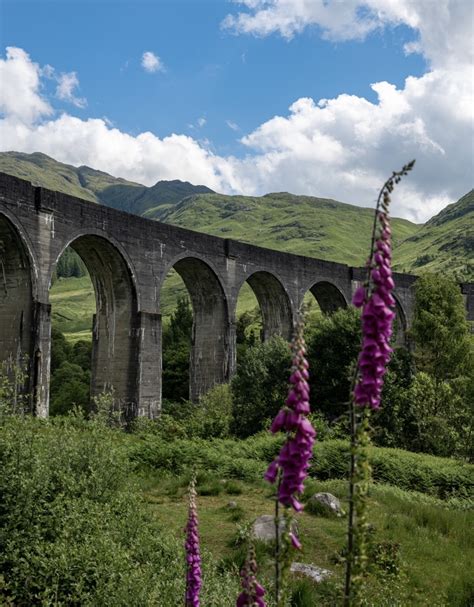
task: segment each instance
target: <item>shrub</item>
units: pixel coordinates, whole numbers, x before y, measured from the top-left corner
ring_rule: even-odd
[[[0,604],[19,606],[52,605],[123,607],[135,605],[173,607],[184,594],[184,562],[181,542],[170,538],[160,528],[157,521],[145,507],[127,476],[128,465],[125,451],[122,447],[124,436],[99,422],[87,422],[82,417],[57,418],[47,422],[32,418],[8,417],[0,434],[0,494],[0,568],[3,576],[0,589]],[[203,603],[216,607],[231,603],[238,591],[238,581],[228,574],[218,574],[215,563],[205,554]]]
[[[158,437],[149,434],[139,442],[130,446],[130,458],[139,466],[181,474],[196,466],[201,469],[213,471],[222,478],[231,478],[249,481],[259,480],[269,463],[279,451],[282,438],[263,433],[242,441],[216,439],[209,441],[180,439],[166,444]],[[472,498],[474,494],[474,466],[461,461],[389,448],[371,447],[369,455],[375,481],[392,485],[407,490],[421,492],[444,499],[453,497]],[[327,440],[316,443],[310,471],[311,476],[321,480],[346,478],[348,473],[350,443],[343,440]]]

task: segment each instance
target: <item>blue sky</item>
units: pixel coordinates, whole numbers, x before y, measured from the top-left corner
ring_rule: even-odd
[[[442,80],[464,98],[457,51],[435,36],[440,17],[427,0],[419,0],[424,10],[414,13],[408,0],[401,0],[396,11],[388,0],[347,0],[332,2],[284,0],[244,0],[240,3],[223,0],[59,0],[1,0],[0,54],[5,69],[0,74],[0,86],[10,91],[0,103],[4,123],[2,148],[44,152],[71,164],[87,164],[130,179],[150,184],[161,178],[186,178],[229,193],[261,194],[276,189],[332,197],[364,205],[373,202],[367,198],[378,179],[414,154],[422,160],[417,182],[404,193],[411,199],[399,206],[399,214],[421,221],[468,190],[473,156],[468,150],[462,168],[456,167],[459,157],[449,159],[448,174],[429,185],[429,173],[438,173],[454,145],[441,139],[446,128],[465,133],[471,119],[466,98],[462,120],[441,109],[448,100],[443,97],[424,115]],[[472,14],[469,1],[455,0],[464,13],[447,0],[439,0],[452,14],[444,28],[444,36],[469,36],[464,23]],[[25,105],[23,116],[14,102],[15,86]],[[144,53],[151,53],[151,69],[146,70],[143,65]],[[421,18],[429,23],[423,27],[416,25]],[[384,83],[388,86],[371,88],[372,83]],[[113,154],[124,148],[121,159]],[[67,137],[75,150],[65,146]]]

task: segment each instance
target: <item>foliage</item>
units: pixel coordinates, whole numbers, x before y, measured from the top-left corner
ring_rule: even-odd
[[[245,440],[225,439],[215,439],[208,441],[200,439],[176,439],[171,442],[164,442],[159,436],[150,433],[141,435],[141,441],[130,445],[129,456],[139,469],[166,471],[181,475],[195,466],[199,469],[213,471],[222,478],[230,478],[251,481],[261,479],[267,466],[280,450],[282,439],[265,433],[250,437]],[[405,451],[401,449],[383,448],[373,446],[368,449],[373,478],[376,483],[384,483],[407,490],[420,492],[447,500],[458,499],[460,505],[474,498],[473,488],[474,466],[461,461]],[[310,472],[311,477],[321,479],[345,479],[348,473],[349,442],[337,439],[316,442]]]
[[[208,393],[201,398],[198,404],[187,401],[179,403],[168,401],[163,403],[163,412],[155,423],[155,432],[161,433],[165,439],[172,439],[178,435],[189,438],[228,438],[231,420],[232,402],[230,386],[226,384],[214,386]]]
[[[193,320],[193,315],[189,301],[187,297],[179,297],[176,308],[171,317],[169,326],[163,331],[162,382],[162,387],[163,398],[178,402],[189,398],[189,365],[191,345],[191,335]]]
[[[90,398],[90,377],[91,355],[92,346],[91,342],[79,341],[72,345],[68,342],[60,331],[53,326],[52,331],[51,383],[50,388],[50,415],[63,415],[70,411],[75,406],[81,406],[85,412],[89,410]]]
[[[87,275],[88,273],[87,269],[84,263],[77,253],[71,247],[67,247],[58,261],[55,273],[55,278],[68,278],[73,277],[78,278]]]
[[[417,491],[443,498],[455,497],[472,499],[474,496],[473,489],[474,467],[461,461],[424,454],[412,453],[400,449],[369,447],[369,461],[372,468],[372,476],[375,482],[385,483],[408,490]],[[321,479],[345,478],[347,474],[347,463],[349,455],[349,443],[342,440],[330,440],[316,444],[311,475]]]
[[[415,302],[414,315],[411,334],[415,342],[415,361],[418,370],[428,373],[439,381],[448,381],[468,373],[473,373],[474,363],[474,354],[468,326],[465,316],[465,306],[459,287],[454,280],[442,275],[425,274],[417,280],[415,288]]]
[[[287,396],[288,386],[287,381],[290,369],[290,353],[288,345],[282,338],[275,337],[268,341],[249,348],[243,353],[236,372],[231,384],[233,397],[232,406],[232,418],[231,430],[237,436],[243,438],[256,433],[263,429],[268,421],[275,416]]]
[[[0,422],[4,415],[19,414],[23,414],[30,411],[30,396],[27,389],[28,377],[28,358],[24,357],[18,361],[8,359],[0,363]]]
[[[70,605],[115,607],[157,605],[172,607],[176,604],[176,597],[184,595],[184,567],[181,544],[164,532],[141,500],[139,493],[129,479],[129,466],[121,445],[120,435],[99,422],[87,422],[81,417],[59,418],[46,422],[32,418],[9,417],[3,427],[0,436],[0,491],[2,498],[0,505],[0,571],[0,603],[7,605]],[[205,554],[204,604],[216,607],[231,603],[238,590],[238,581],[226,573],[219,574],[210,556]]]
[[[312,411],[322,411],[328,419],[334,419],[347,413],[352,371],[355,362],[359,351],[361,335],[360,324],[360,314],[355,308],[351,307],[345,309],[341,309],[330,315],[323,315],[311,328],[307,339],[310,376],[309,380]]]

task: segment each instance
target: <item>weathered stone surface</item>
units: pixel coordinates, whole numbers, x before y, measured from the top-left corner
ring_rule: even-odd
[[[321,568],[311,564],[307,564],[303,563],[294,562],[291,564],[290,571],[293,573],[302,575],[311,579],[315,582],[319,583],[332,576],[332,572],[326,569]]]
[[[327,492],[321,492],[313,495],[308,501],[308,503],[318,503],[320,507],[337,516],[341,516],[343,512],[339,499],[333,495]]]
[[[0,362],[26,355],[30,362],[28,391],[33,395],[32,405],[38,415],[48,415],[50,352],[50,316],[49,287],[58,260],[68,245],[76,250],[89,269],[96,296],[96,312],[93,331],[92,396],[109,389],[113,391],[115,402],[131,415],[157,416],[161,405],[161,330],[160,289],[169,271],[173,268],[180,274],[189,292],[194,316],[190,373],[190,397],[195,401],[215,384],[227,382],[236,368],[236,304],[241,287],[247,282],[254,291],[262,312],[264,340],[278,334],[289,339],[297,312],[306,294],[311,291],[324,313],[347,306],[354,291],[365,278],[365,269],[277,251],[208,235],[146,219],[64,194],[37,187],[24,180],[0,172]],[[414,276],[394,273],[397,314],[402,331],[397,334],[401,340],[412,317]],[[474,285],[464,284],[463,290],[469,320],[474,320]]]
[[[273,515],[261,515],[254,521],[252,528],[252,535],[255,539],[267,542],[274,541],[276,538],[275,520]],[[285,530],[285,519],[280,516],[279,523],[279,536],[281,537]],[[297,528],[296,521],[292,519],[291,526],[291,531],[297,535]]]

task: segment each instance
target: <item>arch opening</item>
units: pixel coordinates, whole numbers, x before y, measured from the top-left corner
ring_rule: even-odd
[[[293,328],[293,318],[291,304],[289,297],[280,281],[274,275],[263,271],[255,273],[248,277],[246,281],[251,288],[258,302],[261,313],[261,337],[262,341],[266,341],[274,336],[280,336],[287,340],[291,339]]]
[[[127,419],[136,415],[138,343],[137,318],[137,300],[136,291],[130,269],[119,250],[105,238],[95,235],[81,235],[71,242],[58,259],[55,270],[55,274],[73,273],[55,281],[51,289],[50,299],[52,303],[53,333],[52,372],[52,412],[63,413],[67,390],[62,399],[55,393],[58,388],[65,390],[61,374],[55,378],[61,363],[58,359],[58,341],[64,345],[64,341],[68,342],[67,354],[72,359],[66,362],[76,366],[68,370],[78,384],[76,390],[80,389],[81,404],[106,393],[115,410],[120,410]],[[90,395],[85,396],[84,380],[87,375],[80,376],[78,365],[85,374],[90,373]],[[65,329],[66,340],[58,337],[59,328]]]
[[[401,304],[396,296],[394,296],[395,302],[395,317],[393,325],[393,340],[396,346],[400,347],[403,346],[407,346],[407,321],[405,313]]]
[[[314,284],[309,290],[318,303],[319,307],[323,314],[330,314],[341,308],[347,308],[347,303],[345,298],[341,291],[332,283],[325,281],[321,281]]]
[[[192,320],[190,342],[189,367],[189,399],[195,402],[215,385],[228,380],[230,371],[230,348],[228,312],[225,294],[221,284],[216,274],[209,265],[197,258],[187,257],[177,261],[173,267],[184,285],[192,307]],[[167,294],[167,290],[162,288],[160,299],[161,305]],[[166,387],[163,393],[167,394]]]
[[[34,325],[35,307],[33,299],[32,265],[24,242],[19,232],[6,216],[0,214],[0,362],[2,373],[9,379],[9,383],[12,387],[11,391],[12,407],[17,410],[33,410],[34,375]]]

